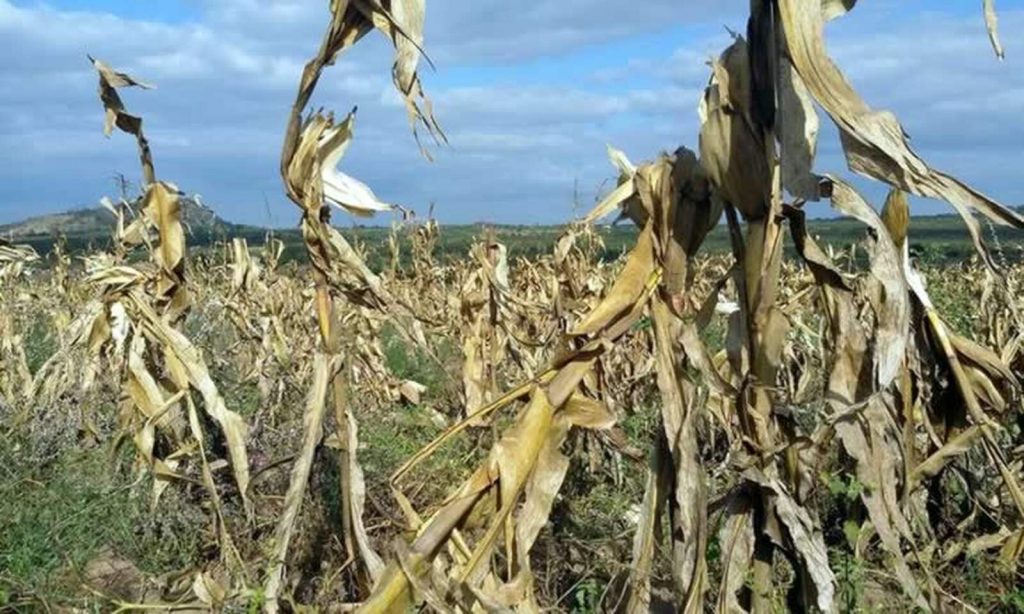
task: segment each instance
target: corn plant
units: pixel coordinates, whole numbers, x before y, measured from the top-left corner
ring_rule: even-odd
[[[116,129],[135,137],[143,176],[141,198],[103,202],[114,222],[110,246],[75,261],[59,246],[46,267],[34,249],[0,240],[0,437],[31,431],[61,411],[78,417],[66,437],[133,445],[132,479],[147,480],[152,518],[170,517],[169,493],[200,510],[206,527],[189,527],[203,543],[184,568],[151,574],[103,554],[81,581],[102,609],[441,611],[708,611],[969,610],[978,596],[963,586],[975,560],[995,560],[1007,574],[1017,573],[1024,546],[1020,375],[1024,367],[1020,265],[986,235],[997,225],[1024,227],[1021,215],[931,165],[912,150],[895,116],[867,105],[826,52],[825,27],[855,7],[852,1],[753,0],[746,28],[716,59],[698,103],[699,142],[638,163],[609,146],[616,185],[540,257],[516,257],[514,239],[486,229],[461,259],[439,254],[446,230],[430,214],[422,220],[338,168],[354,137],[355,110],[342,117],[307,107],[324,71],[364,36],[376,30],[394,47],[393,77],[421,149],[419,131],[446,142],[416,72],[423,54],[424,0],[334,0],[320,47],[304,67],[285,131],[280,170],[286,195],[297,205],[306,263],[284,263],[285,243],[269,235],[261,251],[240,236],[189,259],[180,191],[158,177],[141,118],[128,113],[119,91],[148,85],[93,58],[108,136]],[[962,217],[978,258],[941,269],[915,259],[911,195],[946,200]],[[890,189],[878,209],[848,182],[815,166],[821,111],[837,126],[849,169]],[[821,243],[804,208],[817,200],[859,225],[862,237],[846,249]],[[400,212],[385,245],[374,246],[337,230],[330,217],[336,209],[360,216]],[[635,225],[635,241],[618,258],[606,258],[604,219]],[[997,57],[1002,57],[993,2],[982,12]],[[139,589],[128,597],[111,588],[110,575],[129,576]],[[730,244],[726,253],[708,253],[707,236],[724,230]],[[45,358],[34,354],[40,326],[55,349]],[[376,247],[388,263],[379,274],[366,263]],[[116,430],[104,431],[103,406],[114,407]],[[963,295],[974,302],[959,313],[945,305]]]

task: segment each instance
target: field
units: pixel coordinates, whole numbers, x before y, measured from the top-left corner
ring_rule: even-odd
[[[179,432],[186,408],[172,404],[173,426],[158,430],[150,461],[137,451],[139,422],[123,367],[127,346],[93,354],[74,325],[93,301],[85,269],[58,251],[4,281],[1,325],[6,346],[0,365],[1,449],[0,600],[13,609],[92,607],[102,610],[128,603],[165,603],[185,598],[197,570],[206,570],[228,589],[232,575],[248,579],[248,590],[235,585],[225,601],[237,610],[258,608],[263,598],[259,583],[303,431],[304,405],[314,348],[313,292],[301,262],[279,264],[281,244],[274,243],[242,260],[229,244],[214,246],[186,272],[195,298],[185,331],[204,357],[227,405],[247,422],[254,518],[247,520],[213,421],[204,415],[200,425],[207,441],[205,460],[197,458]],[[507,259],[507,297],[488,295],[486,248],[501,245],[486,233],[467,241],[473,249],[440,264],[434,251],[445,231],[429,225],[394,232],[410,249],[384,272],[384,283],[396,296],[416,299],[427,343],[418,347],[387,322],[358,309],[345,318],[345,345],[352,354],[347,371],[367,493],[364,522],[373,547],[382,553],[410,528],[389,493],[391,473],[432,439],[467,415],[467,395],[481,394],[478,404],[530,376],[553,355],[530,340],[548,339],[596,302],[623,266],[624,257],[608,258],[609,245],[596,233],[565,229],[558,259],[553,253]],[[562,488],[535,546],[534,575],[540,604],[580,612],[610,609],[622,597],[661,410],[658,389],[644,348],[655,344],[649,320],[642,319],[608,357],[601,384],[617,425],[604,432],[575,431],[562,447],[571,460]],[[1000,563],[991,533],[1000,490],[997,476],[970,473],[984,461],[967,453],[921,496],[929,515],[943,518],[927,547],[931,571],[946,590],[984,611],[1024,608],[1018,573]],[[862,484],[850,459],[832,452],[815,469],[808,499],[815,502],[844,609],[892,608],[903,605],[883,553],[852,525]],[[289,557],[294,603],[323,607],[351,600],[354,580],[343,581],[350,556],[345,550],[339,484],[338,424],[329,415],[324,426],[328,441],[313,458],[306,499]],[[785,354],[800,357],[798,369],[780,378],[779,403],[797,408],[800,432],[813,433],[829,420],[829,411],[818,399],[826,376],[817,295],[806,269],[787,266],[782,277],[794,290],[782,307],[803,324],[787,337]],[[397,485],[416,509],[429,511],[467,476],[512,419],[511,408],[478,423],[449,443]],[[1019,329],[1000,332],[991,312],[991,281],[980,266],[935,265],[924,268],[930,294],[955,332],[985,344]],[[711,403],[700,419],[701,457],[711,476],[726,467],[730,439]],[[240,556],[237,567],[228,566],[197,464],[205,461],[213,469],[224,526]],[[728,315],[719,314],[700,333],[717,364],[724,362]],[[1002,413],[1008,452],[1021,444],[1020,410],[1015,400]],[[475,389],[465,383],[472,369],[471,334],[488,343]],[[709,256],[697,263],[698,277],[715,278],[728,266],[726,256]],[[670,586],[670,556],[655,557],[654,586]],[[153,460],[179,456],[173,479],[154,471]],[[712,587],[717,585],[716,553],[723,546],[714,536],[707,545]],[[728,491],[730,478],[712,477],[710,501]],[[508,239],[508,253],[539,251],[533,236],[525,246]],[[1016,285],[1024,270],[1017,264],[1008,277]],[[719,534],[721,520],[711,516],[712,536]],[[784,605],[785,586],[778,587],[777,604]],[[426,387],[410,395],[410,381]]]
[[[282,145],[280,169],[284,192],[297,208],[297,229],[272,233],[211,222],[220,230],[190,232],[187,209],[211,215],[157,174],[141,118],[129,113],[117,90],[147,84],[92,57],[108,136],[116,129],[136,142],[143,179],[139,195],[103,203],[108,232],[32,243],[0,242],[0,608],[16,611],[537,612],[1023,611],[1024,536],[1024,311],[1021,214],[933,167],[912,150],[899,120],[862,100],[827,53],[822,27],[855,3],[753,0],[746,29],[714,60],[698,106],[699,142],[636,164],[609,145],[616,184],[585,216],[563,227],[442,227],[385,202],[338,167],[355,133],[355,109],[343,117],[309,105],[320,79],[341,54],[375,29],[395,48],[392,78],[422,152],[447,143],[417,74],[423,41],[423,0],[332,2],[322,43],[301,72]],[[820,111],[837,125],[849,169],[889,186],[884,203],[872,206],[849,184],[814,167]],[[365,218],[389,211],[406,220],[389,228],[340,226],[331,217],[339,209]],[[960,217],[912,218],[910,194],[945,200]],[[828,201],[841,220],[808,221],[805,204]],[[985,19],[996,55],[1002,55],[993,3],[985,2]],[[615,213],[623,226],[602,226]]]

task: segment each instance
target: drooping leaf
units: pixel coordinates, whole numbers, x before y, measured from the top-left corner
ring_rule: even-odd
[[[997,58],[1001,60],[1005,57],[1004,50],[999,37],[998,28],[998,17],[995,6],[995,0],[983,0],[983,8],[986,27],[992,47]]]
[[[848,165],[854,171],[918,195],[945,200],[956,209],[963,219],[979,253],[991,267],[996,268],[982,239],[980,225],[971,212],[981,213],[996,223],[1020,228],[1024,227],[1024,217],[943,172],[932,169],[910,148],[906,135],[896,118],[889,112],[872,110],[856,92],[826,52],[823,33],[824,16],[820,3],[794,0],[782,0],[778,3],[788,57],[813,96],[838,126]]]

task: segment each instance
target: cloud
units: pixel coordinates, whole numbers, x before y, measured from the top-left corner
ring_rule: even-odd
[[[417,153],[402,106],[390,83],[391,52],[382,36],[370,36],[325,73],[314,103],[342,113],[359,105],[356,139],[342,166],[370,185],[381,198],[425,211],[433,201],[443,221],[560,222],[571,216],[574,185],[587,203],[606,186],[612,170],[605,157],[605,143],[613,143],[638,161],[684,144],[697,148],[696,103],[708,74],[707,59],[730,42],[723,24],[741,31],[744,2],[653,0],[628,6],[606,0],[539,1],[429,0],[426,46],[439,71],[423,70],[427,91],[452,142],[429,164]],[[144,116],[159,175],[201,194],[228,219],[266,224],[266,199],[275,223],[290,224],[298,214],[281,194],[277,162],[284,123],[303,64],[319,43],[326,11],[323,3],[306,0],[207,0],[192,13],[152,19],[0,0],[0,34],[11,50],[0,72],[0,148],[10,153],[0,169],[0,222],[89,203],[114,190],[110,177],[117,171],[137,175],[135,144],[121,133],[104,140],[95,77],[85,58],[86,51],[158,85],[154,91],[125,91],[127,108]],[[979,11],[951,14],[918,1],[899,4],[878,0],[829,25],[829,47],[870,105],[896,110],[923,156],[1009,202],[1024,202],[1024,188],[1016,178],[1024,147],[1024,76],[1012,41],[1024,39],[1024,10],[1001,2],[1001,24],[1009,55],[1004,64],[993,60]],[[832,128],[826,128],[818,167],[835,172],[844,168]]]
[[[642,33],[660,30],[672,25],[680,25],[714,19],[746,3],[735,0],[698,0],[687,2],[675,0],[649,0],[627,4],[620,2],[589,0],[576,0],[525,2],[508,2],[504,0],[433,0],[429,6],[428,36],[440,43],[432,46],[439,58],[465,61],[469,58],[495,61],[512,61],[533,58]]]

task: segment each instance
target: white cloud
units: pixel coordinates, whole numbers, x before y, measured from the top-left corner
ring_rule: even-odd
[[[742,2],[655,0],[623,6],[609,0],[540,1],[429,0],[427,47],[440,72],[423,71],[427,90],[452,143],[429,165],[416,151],[402,106],[390,84],[390,55],[383,37],[371,36],[326,72],[314,103],[343,113],[358,103],[360,117],[355,141],[342,166],[373,187],[381,198],[425,210],[432,200],[445,221],[553,222],[567,219],[576,180],[586,202],[612,172],[603,152],[610,141],[639,161],[683,144],[696,148],[696,102],[708,75],[707,59],[730,41],[721,23],[742,31]],[[155,23],[94,12],[73,12],[0,0],[0,34],[11,50],[0,72],[0,148],[11,153],[0,169],[0,221],[94,201],[112,189],[111,174],[138,168],[134,143],[122,134],[103,140],[95,77],[84,56],[87,51],[158,85],[156,91],[124,91],[127,108],[144,115],[159,174],[201,194],[231,220],[263,222],[265,196],[279,224],[294,219],[294,211],[281,194],[277,165],[283,123],[303,64],[318,45],[326,11],[323,2],[297,0],[203,0],[198,18],[178,23]],[[829,27],[829,45],[841,65],[871,105],[896,110],[924,156],[1009,202],[1024,201],[1017,168],[1024,155],[1024,77],[1013,41],[1024,40],[1024,11],[1003,9],[1001,24],[1009,55],[1004,64],[993,60],[979,12],[953,15],[917,7],[909,13],[889,1],[866,3]],[[597,66],[563,59],[584,49],[600,52],[606,41],[632,42],[639,56],[604,57]],[[659,56],[644,49],[643,40],[678,32],[678,47]],[[834,138],[822,142],[820,168],[840,171],[843,166]]]

